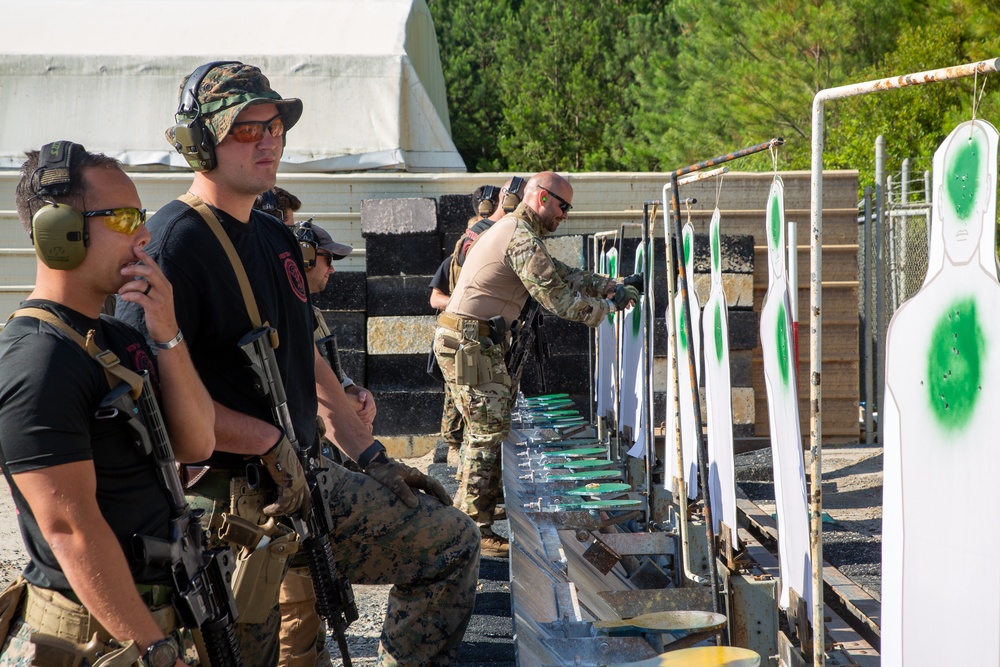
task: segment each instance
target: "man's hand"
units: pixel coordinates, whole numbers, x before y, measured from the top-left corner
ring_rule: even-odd
[[[614,295],[610,299],[617,311],[621,311],[637,302],[639,298],[639,293],[634,287],[630,286],[621,285],[616,288]]]
[[[370,391],[357,385],[350,385],[345,389],[345,393],[352,397],[356,401],[353,405],[357,413],[360,418],[371,431],[373,428],[373,422],[377,412],[377,408],[373,397]]]
[[[268,516],[286,516],[301,510],[303,514],[308,513],[310,501],[308,488],[301,463],[292,445],[282,432],[278,443],[260,457],[262,462],[277,486],[278,496],[275,502],[262,508],[263,513]]]
[[[644,291],[644,278],[643,274],[637,273],[627,277],[623,280],[623,284],[628,287],[633,287],[641,295]]]
[[[453,504],[452,499],[438,480],[422,473],[416,469],[384,456],[384,454],[375,459],[365,468],[365,472],[374,479],[392,490],[409,508],[416,508],[419,501],[411,489],[418,489],[436,497],[445,505],[449,506]]]

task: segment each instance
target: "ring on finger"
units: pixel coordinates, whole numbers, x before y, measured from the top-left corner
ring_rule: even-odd
[[[147,283],[147,287],[145,289],[142,293],[145,295],[149,294],[152,288],[152,284]]]

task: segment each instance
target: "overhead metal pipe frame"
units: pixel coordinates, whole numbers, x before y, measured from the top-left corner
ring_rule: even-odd
[[[675,170],[670,174],[671,206],[673,221],[675,251],[677,258],[677,285],[680,296],[687,341],[693,341],[690,305],[688,297],[688,282],[685,265],[680,220],[679,177],[782,145],[785,141],[779,137],[766,142]],[[698,439],[698,460],[699,478],[703,493],[703,511],[709,554],[709,571],[712,590],[713,611],[719,612],[719,577],[711,508],[708,498],[707,442],[702,433],[700,396],[697,378],[697,363],[693,344],[688,344],[688,352],[690,389],[694,406],[695,433]],[[680,520],[687,521],[683,515]]]
[[[967,77],[980,73],[997,72],[1000,59],[991,59],[968,64],[820,90],[814,97],[812,112],[811,238],[810,243],[811,280],[810,291],[810,446],[812,458],[811,467],[810,523],[812,552],[813,621],[813,664],[817,667],[824,666],[822,551],[822,459],[821,446],[822,438],[821,417],[822,395],[821,387],[822,265],[821,249],[822,241],[822,176],[824,137],[824,105],[826,101],[894,89]]]

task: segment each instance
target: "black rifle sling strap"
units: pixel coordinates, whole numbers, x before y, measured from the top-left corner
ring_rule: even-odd
[[[125,382],[130,386],[133,399],[137,399],[142,391],[142,380],[139,375],[122,365],[118,357],[112,352],[108,350],[102,350],[94,341],[94,330],[89,331],[86,338],[57,316],[50,312],[39,308],[29,307],[14,311],[7,320],[23,316],[31,317],[47,323],[57,328],[78,344],[104,369],[109,385],[112,389],[120,382]]]
[[[252,325],[256,329],[262,325],[260,314],[243,264],[236,250],[214,212],[197,196],[189,192],[181,196],[178,200],[195,210],[204,220],[215,235],[223,248],[231,264],[240,287],[245,306]],[[276,349],[279,343],[277,331],[269,325],[271,347]]]

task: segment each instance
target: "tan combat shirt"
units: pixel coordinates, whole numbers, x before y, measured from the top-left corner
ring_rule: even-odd
[[[541,239],[545,232],[536,213],[522,202],[516,210],[502,218],[480,236],[469,252],[446,312],[468,318],[486,321],[497,315],[502,315],[509,326],[518,316],[529,295],[551,312],[564,319],[581,322],[593,327],[611,312],[611,305],[604,296],[617,282],[605,276],[570,267],[551,257]]]

